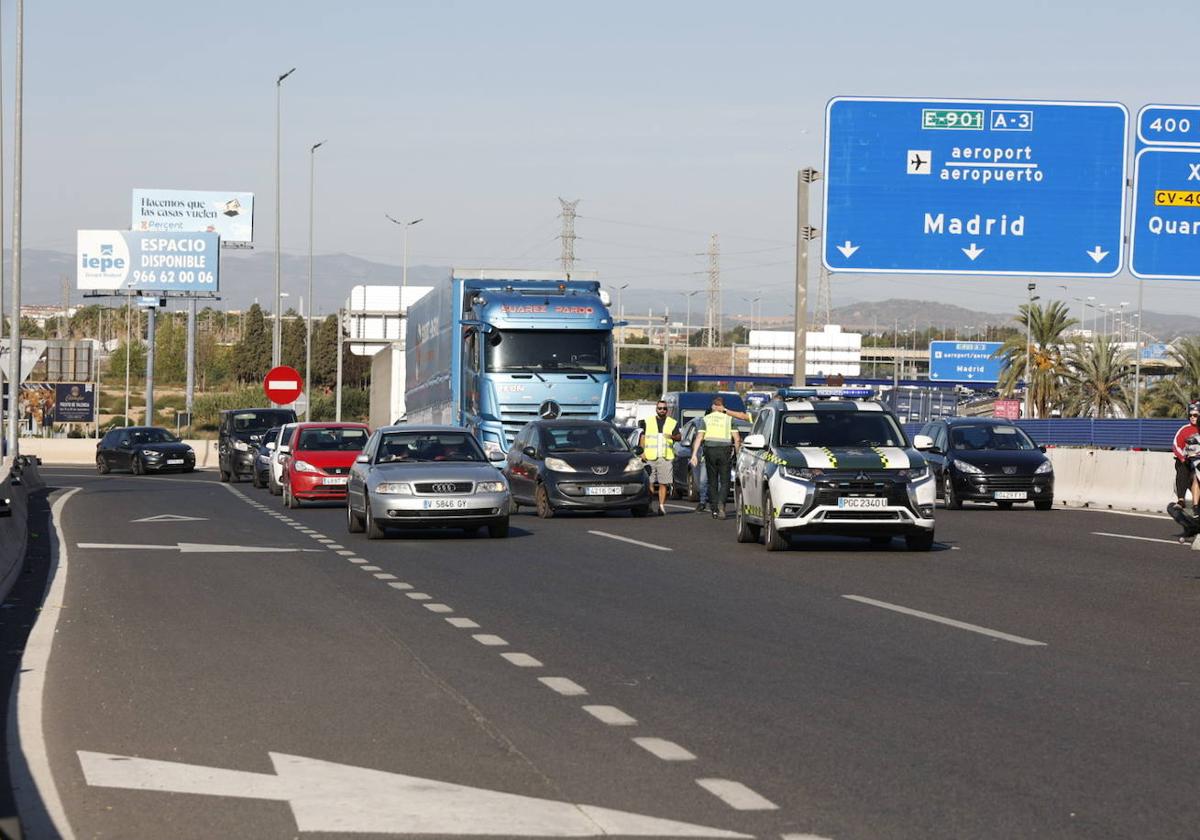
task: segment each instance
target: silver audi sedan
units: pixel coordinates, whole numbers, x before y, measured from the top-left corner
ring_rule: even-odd
[[[492,538],[508,536],[511,501],[508,484],[498,467],[493,466],[472,434],[461,427],[398,425],[376,429],[351,469],[347,486],[347,529],[353,533],[366,532],[367,539],[381,539],[389,528],[462,528],[470,534],[485,526]]]

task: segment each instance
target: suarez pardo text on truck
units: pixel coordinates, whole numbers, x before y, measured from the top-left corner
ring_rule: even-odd
[[[408,423],[458,424],[473,430],[488,453],[506,452],[515,436],[532,419],[580,418],[612,420],[615,410],[612,337],[613,319],[594,272],[574,272],[570,278],[555,272],[455,269],[450,277],[409,307],[406,335],[406,406]]]

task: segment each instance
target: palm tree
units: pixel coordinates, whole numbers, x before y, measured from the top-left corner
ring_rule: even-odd
[[[1007,397],[1011,396],[1025,376],[1026,357],[1028,352],[1030,367],[1029,383],[1030,401],[1035,417],[1046,417],[1058,404],[1062,377],[1064,370],[1063,351],[1066,331],[1078,323],[1076,319],[1068,317],[1068,308],[1062,301],[1051,301],[1044,307],[1037,304],[1022,304],[1015,320],[1021,327],[1021,334],[1010,337],[997,352],[1003,363],[999,385]],[[1027,328],[1030,340],[1026,343]]]
[[[1132,405],[1132,394],[1126,383],[1135,370],[1130,355],[1108,336],[1100,336],[1089,342],[1077,337],[1073,339],[1064,360],[1063,383],[1064,415],[1098,418],[1130,415]]]
[[[1168,349],[1169,356],[1179,364],[1179,370],[1170,377],[1161,379],[1147,389],[1146,415],[1157,417],[1172,417],[1179,416],[1189,403],[1200,397],[1200,336],[1187,336],[1174,341]]]

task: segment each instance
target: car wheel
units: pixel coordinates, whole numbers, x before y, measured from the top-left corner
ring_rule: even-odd
[[[1013,502],[1009,501],[1001,501],[996,503],[999,510],[1010,510],[1013,506]]]
[[[932,550],[934,542],[934,532],[932,529],[927,532],[916,534],[909,534],[905,536],[906,548],[911,551],[928,551]]]
[[[745,514],[740,487],[735,492],[734,498],[737,542],[742,543],[753,543],[759,541],[761,534],[761,526],[749,522]]]
[[[488,525],[489,538],[507,538],[509,534],[509,519],[506,517]]]
[[[362,533],[364,530],[364,524],[363,519],[354,512],[349,500],[347,497],[347,504],[346,508],[347,516],[347,528],[349,533]]]
[[[284,486],[284,503],[288,509],[297,509],[301,507],[301,502],[294,494],[289,484]]]
[[[278,482],[274,480],[273,475],[269,474],[268,479],[268,487],[272,495],[278,496],[282,494],[282,485]]]
[[[219,468],[219,478],[220,482],[224,483],[228,483],[230,480],[230,473],[224,470]]]
[[[769,492],[764,495],[763,514],[764,520],[763,533],[764,543],[767,551],[780,551],[788,548],[788,538],[780,533],[776,527],[773,503]]]
[[[631,508],[630,512],[633,517],[640,518],[648,516],[650,510],[649,505],[642,505]]]
[[[106,460],[103,456],[97,454],[96,463],[98,474],[104,475],[109,473],[110,469]]]
[[[383,528],[378,525],[373,515],[369,497],[365,497],[365,530],[368,540],[375,540],[382,539],[385,535]]]
[[[962,502],[955,492],[952,479],[947,470],[943,478],[943,507],[948,510],[958,510],[962,508]]]
[[[1048,511],[1052,509],[1052,500],[1037,500],[1034,504],[1036,510],[1043,511]]]
[[[184,473],[191,473],[195,471],[195,467],[193,466],[188,466],[190,467],[185,467],[183,470]]]
[[[257,489],[261,489],[265,487],[265,483],[260,477],[260,473],[256,470],[253,475],[252,485]]]
[[[135,456],[131,462],[131,469],[133,474],[138,476],[146,474],[144,464],[140,456]]]
[[[892,538],[891,536],[883,535],[874,535],[869,538],[871,546],[878,548],[885,548],[890,546]]]
[[[538,483],[535,493],[535,505],[537,516],[544,519],[548,519],[553,517],[555,512],[550,500],[544,484]]]
[[[514,516],[520,512],[520,505],[514,497],[510,497],[509,514]]]
[[[687,499],[691,502],[699,502],[699,491],[695,484],[694,475],[690,469],[687,480]]]

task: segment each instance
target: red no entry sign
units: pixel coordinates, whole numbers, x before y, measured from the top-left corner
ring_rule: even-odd
[[[266,397],[275,404],[286,405],[295,401],[303,391],[303,382],[299,372],[289,366],[278,366],[269,371],[264,380],[263,386]]]

